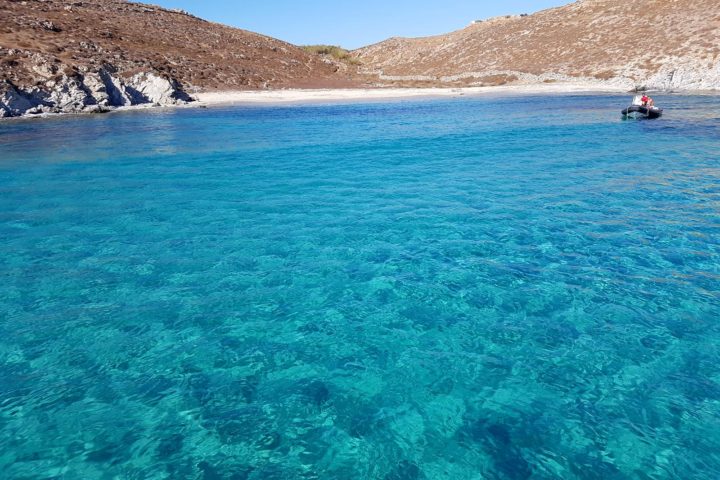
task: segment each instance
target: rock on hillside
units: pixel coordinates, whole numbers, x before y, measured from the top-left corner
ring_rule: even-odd
[[[96,112],[103,112],[115,107],[145,104],[164,105],[180,104],[192,101],[191,97],[179,88],[175,81],[152,73],[140,73],[125,79],[116,76],[104,67],[95,72],[88,72],[71,76],[63,75],[49,80],[38,86],[21,88],[6,80],[0,82],[0,118],[45,113]]]
[[[661,89],[720,89],[720,11],[717,0],[582,0],[563,7],[543,11],[530,15],[503,17],[475,23],[460,31],[434,37],[411,39],[396,38],[354,51],[370,73],[378,75],[382,82],[399,84],[492,85],[513,82],[531,83],[581,80],[628,88],[639,86]]]
[[[338,87],[355,85],[353,78],[293,45],[257,34],[205,21],[180,11],[120,0],[0,0],[0,116],[17,115],[25,112],[102,110],[107,107],[145,103],[180,103],[191,99],[185,92],[220,89],[255,89],[297,87]]]

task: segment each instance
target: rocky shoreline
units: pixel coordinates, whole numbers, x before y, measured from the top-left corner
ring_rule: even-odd
[[[163,77],[151,72],[140,72],[128,78],[123,78],[115,74],[112,68],[104,68],[97,71],[69,76],[64,74],[41,85],[30,88],[23,88],[6,81],[0,83],[0,118],[28,116],[57,113],[101,113],[120,107],[140,105],[152,105],[161,106],[185,104],[194,100],[174,80]]]
[[[0,108],[4,105],[11,105],[16,109],[4,118],[39,118],[51,115],[104,113],[126,108],[181,106],[198,107],[238,105],[265,105],[388,101],[392,100],[489,95],[588,94],[630,94],[636,91],[612,82],[581,82],[523,83],[478,87],[389,87],[346,89],[301,89],[224,91],[200,92],[191,97],[180,89],[174,90],[168,87],[167,80],[155,84],[145,76],[146,80],[139,83],[135,81],[126,83],[126,89],[111,94],[101,88],[89,93],[75,82],[60,82],[58,88],[50,94],[46,92],[20,93],[15,89],[0,96]],[[720,94],[718,89],[646,89],[657,94]],[[51,104],[49,99],[58,99],[58,103]],[[0,120],[4,116],[0,110]]]

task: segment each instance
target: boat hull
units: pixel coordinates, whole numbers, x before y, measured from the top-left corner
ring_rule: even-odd
[[[649,107],[633,105],[627,108],[622,111],[622,115],[625,117],[640,118],[655,119],[661,117],[664,111],[660,108],[654,107]]]

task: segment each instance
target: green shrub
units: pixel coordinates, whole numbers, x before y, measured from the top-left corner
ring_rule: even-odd
[[[359,65],[361,62],[356,58],[351,55],[349,51],[338,46],[326,45],[311,45],[307,46],[303,46],[302,49],[310,54],[321,55],[328,55],[339,61],[343,61],[355,65]]]

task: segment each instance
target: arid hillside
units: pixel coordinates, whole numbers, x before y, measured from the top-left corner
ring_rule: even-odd
[[[340,87],[353,85],[354,81],[349,74],[336,71],[337,67],[288,43],[253,33],[205,21],[180,11],[172,11],[154,6],[115,0],[0,0],[0,81],[9,81],[20,88],[27,89],[64,75],[71,77],[104,69],[126,79],[140,72],[152,73],[176,80],[182,88],[191,93],[195,89],[254,89],[292,87]]]
[[[532,83],[579,80],[605,82],[619,86],[647,86],[653,88],[682,88],[687,89],[720,88],[720,3],[716,0],[582,0],[563,7],[547,10],[530,15],[503,17],[474,23],[462,30],[439,36],[413,39],[395,38],[353,52],[363,62],[366,73],[377,74],[383,82],[404,85],[493,85],[514,82]]]
[[[395,38],[351,52],[330,46],[299,47],[262,35],[202,20],[185,12],[121,0],[0,0],[0,117],[70,112],[100,112],[123,106],[145,104],[176,104],[190,101],[194,92],[291,88],[327,88],[373,86],[487,86],[514,83],[574,82],[619,88],[684,89],[720,89],[720,6],[717,0],[581,0],[565,6],[528,15],[510,16],[474,22],[462,30],[439,36],[411,39]]]

